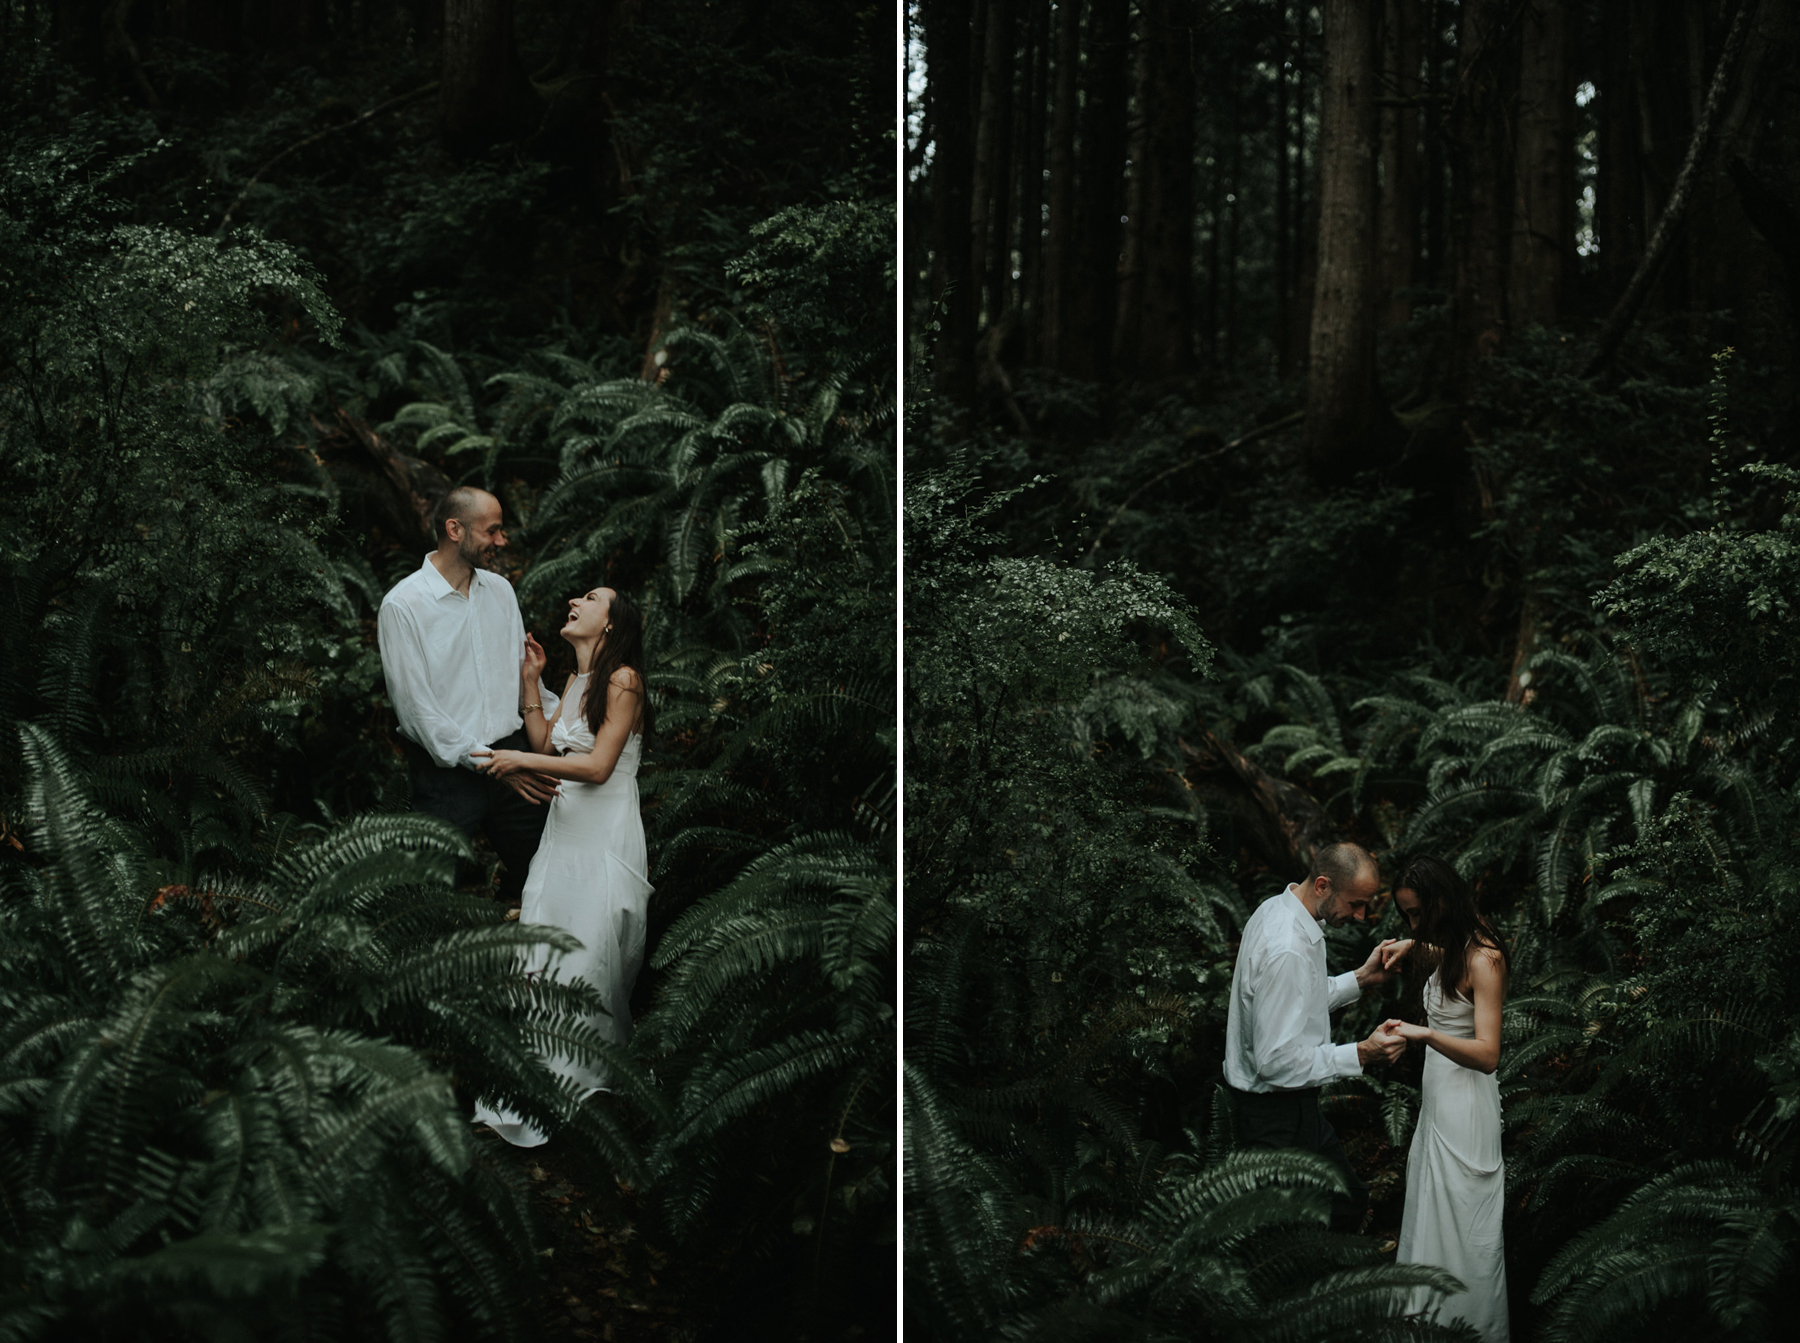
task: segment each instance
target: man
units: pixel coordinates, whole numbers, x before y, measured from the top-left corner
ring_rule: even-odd
[[[1391,978],[1392,943],[1382,942],[1360,968],[1328,979],[1321,919],[1336,928],[1351,920],[1362,922],[1380,883],[1374,857],[1356,844],[1338,843],[1319,849],[1306,881],[1261,904],[1245,926],[1234,970],[1228,1013],[1225,1076],[1235,1096],[1239,1140],[1248,1146],[1307,1149],[1325,1155],[1343,1170],[1352,1196],[1336,1205],[1334,1221],[1349,1221],[1366,1201],[1367,1188],[1353,1170],[1330,1123],[1319,1112],[1319,1086],[1336,1078],[1361,1075],[1368,1064],[1399,1058],[1406,1041],[1378,1029],[1360,1043],[1331,1044],[1329,1013],[1356,999],[1365,988]]]
[[[386,593],[378,617],[379,646],[388,689],[407,748],[414,809],[448,820],[469,834],[481,828],[504,864],[501,897],[516,906],[544,821],[543,804],[554,795],[554,782],[533,774],[513,774],[500,781],[475,769],[471,753],[481,747],[530,750],[522,725],[524,713],[555,713],[556,698],[541,686],[530,703],[522,703],[520,671],[527,640],[512,586],[489,568],[495,552],[506,544],[500,501],[486,491],[463,486],[449,491],[438,504],[432,524],[439,543],[420,568]]]

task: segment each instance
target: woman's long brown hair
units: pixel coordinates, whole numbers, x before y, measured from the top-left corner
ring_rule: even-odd
[[[1498,951],[1505,975],[1510,973],[1510,959],[1501,937],[1479,910],[1470,886],[1447,862],[1429,855],[1417,855],[1408,861],[1391,889],[1412,889],[1421,904],[1415,936],[1426,944],[1439,948],[1442,954],[1439,972],[1439,983],[1446,997],[1468,1000],[1464,987],[1471,950],[1478,946]]]
[[[642,735],[647,739],[652,729],[652,715],[644,666],[642,619],[639,609],[624,593],[615,590],[608,617],[610,628],[605,634],[597,651],[585,693],[583,709],[590,732],[597,736],[607,716],[609,695],[607,688],[616,672],[626,666],[636,672],[643,703]]]

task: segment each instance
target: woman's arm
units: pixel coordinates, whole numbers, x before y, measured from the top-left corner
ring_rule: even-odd
[[[546,717],[540,698],[541,676],[547,659],[543,650],[531,635],[527,634],[525,640],[525,654],[521,667],[520,702],[523,725],[533,753],[548,753],[553,719]],[[556,713],[560,715],[563,703],[567,698],[567,683],[561,700],[557,702]]]
[[[607,685],[608,711],[592,750],[584,755],[559,756],[512,751],[476,752],[476,766],[500,778],[519,769],[526,769],[568,781],[600,784],[609,779],[638,718],[643,689],[635,673],[623,667]]]
[[[1501,1041],[1501,1019],[1505,985],[1500,954],[1490,949],[1476,946],[1469,957],[1468,970],[1474,1009],[1475,1038],[1470,1040],[1444,1034],[1431,1028],[1393,1020],[1385,1023],[1383,1030],[1425,1043],[1458,1065],[1486,1074],[1494,1073],[1499,1060]]]

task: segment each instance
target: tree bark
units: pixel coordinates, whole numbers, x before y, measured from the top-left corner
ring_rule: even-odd
[[[1632,0],[1603,0],[1601,22],[1604,30],[1616,38],[1603,46],[1596,92],[1598,103],[1598,151],[1595,214],[1601,292],[1610,298],[1622,292],[1642,253],[1645,237],[1636,117],[1637,105],[1631,68],[1628,34],[1637,9]]]
[[[1427,287],[1436,289],[1446,281],[1448,270],[1445,264],[1448,232],[1446,221],[1446,134],[1441,101],[1443,68],[1446,58],[1442,34],[1444,24],[1441,0],[1427,0],[1427,32],[1423,43],[1426,67],[1425,92],[1429,112],[1425,134],[1424,247],[1423,281]]]
[[[971,202],[973,179],[971,109],[971,8],[969,0],[928,0],[926,9],[933,150],[931,191],[935,253],[932,293],[943,309],[934,355],[936,391],[961,406],[968,407],[973,399],[976,322],[976,301],[971,284]]]
[[[1137,353],[1139,376],[1153,380],[1185,376],[1193,370],[1194,102],[1193,7],[1178,0],[1143,0],[1148,90],[1143,160],[1146,177],[1143,203],[1141,331]]]
[[[1503,70],[1508,0],[1463,0],[1458,41],[1458,86],[1453,94],[1452,125],[1464,183],[1455,207],[1455,281],[1452,299],[1451,393],[1459,399],[1467,394],[1479,362],[1499,350],[1506,330],[1503,232],[1508,218],[1503,145]]]
[[[1316,143],[1310,155],[1306,130],[1313,107],[1314,92],[1306,77],[1308,7],[1298,8],[1299,26],[1296,39],[1295,126],[1292,203],[1294,217],[1292,326],[1289,341],[1297,372],[1304,372],[1308,353],[1318,268],[1319,196],[1316,186],[1320,163]]]
[[[1131,86],[1133,91],[1128,113],[1128,141],[1123,209],[1124,223],[1111,357],[1111,366],[1119,376],[1134,380],[1138,375],[1144,284],[1144,261],[1148,166],[1146,159],[1147,118],[1149,114],[1148,56],[1141,25],[1135,38],[1130,40]],[[1142,23],[1143,7],[1140,3],[1138,22]]]
[[[1059,342],[1059,371],[1087,381],[1103,381],[1108,377],[1115,315],[1121,238],[1122,191],[1127,129],[1129,0],[1091,0],[1089,32],[1085,45],[1087,76],[1081,114],[1074,282],[1071,286],[1070,321]]]
[[[977,288],[977,329],[999,322],[1006,308],[1005,293],[1010,281],[1010,187],[1014,59],[1014,0],[988,0],[976,135],[971,227],[971,286]]]
[[[1045,259],[1045,299],[1042,324],[1044,365],[1062,367],[1067,334],[1074,309],[1074,284],[1076,216],[1076,139],[1081,8],[1084,0],[1057,0],[1055,11],[1055,86],[1052,101],[1048,214]]]
[[[1288,7],[1284,0],[1277,8],[1280,32],[1275,58],[1275,165],[1274,245],[1275,253],[1275,344],[1278,375],[1285,378],[1291,370],[1293,362],[1290,334],[1292,329],[1291,307],[1293,294],[1293,251],[1291,233],[1289,70],[1291,51],[1288,35]]]
[[[1024,104],[1025,111],[1019,187],[1020,253],[1019,299],[1023,323],[1023,363],[1037,366],[1043,359],[1044,285],[1043,218],[1044,194],[1043,171],[1047,122],[1048,36],[1049,0],[1032,0],[1028,29],[1030,60]]]
[[[1523,11],[1514,177],[1514,204],[1508,261],[1508,314],[1512,325],[1554,324],[1559,315],[1572,241],[1573,202],[1568,197],[1574,136],[1573,98],[1568,75],[1568,0],[1536,0]]]
[[[1374,429],[1377,397],[1375,358],[1375,69],[1373,6],[1365,0],[1327,0],[1325,7],[1325,56],[1321,88],[1319,257],[1309,347],[1307,411],[1303,442],[1308,465],[1319,475],[1338,475],[1347,464],[1366,460]]]
[[[1379,201],[1380,288],[1383,326],[1403,326],[1411,317],[1412,301],[1401,293],[1416,284],[1419,247],[1419,164],[1418,160],[1420,33],[1419,0],[1386,0],[1382,48],[1383,74],[1381,86],[1391,104],[1381,108],[1381,187]]]
[[[520,62],[514,43],[511,0],[445,0],[439,104],[440,133],[446,148],[459,155],[480,154],[501,141],[519,139],[535,128],[539,99]]]

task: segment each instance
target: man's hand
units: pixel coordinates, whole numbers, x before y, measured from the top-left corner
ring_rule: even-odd
[[[1405,1052],[1406,1040],[1402,1036],[1390,1033],[1382,1028],[1377,1028],[1367,1039],[1357,1043],[1358,1063],[1365,1068],[1377,1061],[1394,1062]]]
[[[1416,1041],[1424,1043],[1429,1041],[1433,1033],[1431,1028],[1406,1022],[1397,1018],[1392,1018],[1382,1024],[1379,1030],[1398,1037],[1405,1041]]]
[[[533,805],[541,805],[556,797],[557,781],[548,776],[521,770],[503,776],[503,781],[529,803]]]
[[[1359,990],[1365,990],[1372,985],[1384,983],[1396,974],[1395,964],[1412,945],[1411,940],[1401,944],[1394,939],[1385,939],[1374,948],[1366,962],[1354,972]]]

